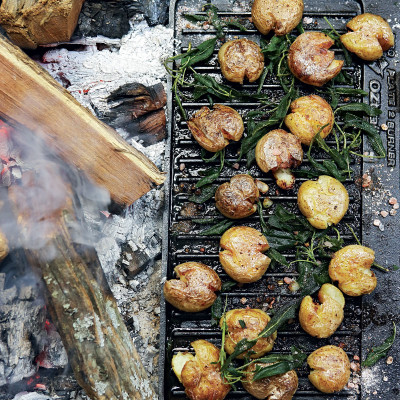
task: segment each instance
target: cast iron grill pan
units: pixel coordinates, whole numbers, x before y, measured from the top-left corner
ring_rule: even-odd
[[[193,223],[193,218],[210,218],[216,223],[224,218],[216,211],[214,198],[196,208],[195,215],[187,215],[188,198],[193,192],[193,187],[201,177],[201,172],[214,164],[205,164],[201,157],[201,148],[193,138],[170,95],[170,115],[171,129],[169,155],[170,165],[163,254],[164,276],[168,279],[174,278],[173,269],[178,264],[189,261],[201,262],[215,269],[223,282],[230,280],[220,265],[218,257],[220,236],[199,236],[204,227]],[[220,347],[220,328],[211,326],[211,314],[209,310],[198,313],[183,313],[164,302],[161,317],[160,374],[160,398],[177,400],[186,398],[183,387],[173,373],[170,362],[173,355],[180,351],[191,351],[190,342],[199,339],[205,339]],[[363,300],[346,296],[345,319],[339,330],[330,338],[317,340],[306,334],[300,327],[297,321],[284,327],[279,333],[273,352],[288,353],[292,345],[301,346],[308,354],[325,344],[342,345],[352,361],[354,356],[362,357],[369,339],[364,339],[363,322]],[[287,285],[281,283],[284,277],[296,278],[296,266],[289,268],[279,265],[268,270],[260,281],[240,287],[236,286],[232,291],[220,294],[228,299],[227,310],[248,307],[261,308],[268,312],[272,300],[274,310],[297,296],[289,291]],[[354,0],[342,2],[322,2],[315,0],[306,0],[304,16],[312,19],[312,23],[305,25],[306,30],[330,29],[324,19],[325,15],[339,33],[344,33],[345,23],[356,15],[365,12],[364,5]],[[213,29],[190,29],[186,20],[182,18],[182,13],[202,14],[202,3],[194,0],[177,0],[171,2],[170,17],[175,36],[179,41],[177,54],[187,50],[190,42],[194,46],[215,35]],[[225,167],[223,173],[215,183],[220,184],[228,181],[234,174],[249,173],[267,183],[270,189],[267,195],[275,204],[280,204],[289,210],[298,213],[296,202],[298,187],[305,179],[297,178],[294,190],[287,191],[279,190],[272,178],[260,171],[255,164],[248,170],[245,158],[240,161],[238,170]],[[347,245],[355,243],[347,224],[365,241],[366,220],[361,191],[352,178],[343,182],[350,195],[350,208],[338,228]],[[359,399],[364,398],[358,389],[345,389],[336,395],[325,395],[317,391],[307,379],[308,372],[306,368],[298,371],[299,388],[294,398],[298,400],[315,399]],[[215,1],[223,16],[240,18],[245,24],[251,15],[249,3],[235,1]],[[343,68],[352,77],[352,83],[346,87],[362,88],[369,92],[367,76],[375,72],[360,62]],[[196,72],[210,75],[223,83],[228,83],[222,78],[216,52],[208,63],[195,66]],[[278,100],[285,94],[275,78],[268,76],[263,87],[263,92],[268,93],[271,99]],[[260,35],[250,23],[248,32],[231,29],[227,31],[226,39],[245,37],[258,42]],[[183,103],[189,117],[203,106],[208,104],[207,98],[192,102],[190,92],[183,92],[187,97]],[[243,115],[248,111],[259,107],[257,102],[223,102]],[[250,399],[252,398],[239,384],[237,390],[231,390],[226,399]],[[387,245],[387,238],[379,238],[368,230],[367,235],[372,247],[379,252],[379,241]],[[238,145],[232,144],[227,147],[226,160],[232,164],[236,162]],[[260,229],[258,215],[234,223]],[[364,169],[371,167],[358,160],[351,165],[356,177],[361,176]],[[297,83],[301,95],[314,94],[316,89]],[[393,252],[385,251],[385,258],[393,259],[392,263],[398,263],[398,251],[391,246]],[[258,82],[252,84],[244,83],[243,89],[256,92]],[[285,255],[289,261],[294,260],[295,254],[289,251]],[[334,48],[337,58],[343,57],[342,50]],[[273,212],[273,208],[264,212],[265,220]],[[316,153],[316,158],[322,160],[326,155]],[[334,139],[328,137],[327,144],[334,145]],[[361,152],[369,149],[364,142]],[[384,108],[383,121],[389,111]],[[379,331],[376,337],[388,335]],[[396,168],[392,169],[393,175],[399,174]],[[393,394],[381,398],[394,399]],[[181,231],[182,226],[187,228],[187,233]],[[384,9],[380,15],[388,17]],[[307,159],[301,166],[307,166]],[[222,103],[219,99],[214,103]]]

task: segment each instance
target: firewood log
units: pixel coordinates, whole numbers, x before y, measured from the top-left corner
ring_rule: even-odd
[[[79,103],[46,72],[19,49],[0,36],[0,67],[1,71],[0,88],[0,116],[19,129],[28,129],[44,140],[49,147],[53,149],[66,161],[73,164],[96,183],[106,188],[115,202],[122,205],[129,205],[155,186],[164,182],[165,177],[148,158],[128,144],[111,128],[100,121]]]
[[[69,40],[76,26],[78,19],[84,0],[2,0],[0,8],[0,23],[6,31],[13,42],[17,45],[24,48],[34,49],[39,45]]]
[[[140,400],[155,399],[154,394],[128,331],[119,312],[116,301],[107,283],[96,253],[92,246],[75,243],[75,235],[81,231],[82,224],[76,211],[77,199],[67,196],[62,207],[52,211],[48,217],[43,246],[24,250],[31,265],[39,269],[45,283],[48,309],[61,337],[77,381],[92,400]],[[30,222],[34,220],[33,214],[44,209],[39,199],[30,193],[30,189],[39,183],[33,174],[25,174],[20,185],[13,185],[8,190],[8,195],[11,206],[22,232],[25,243],[41,232]]]

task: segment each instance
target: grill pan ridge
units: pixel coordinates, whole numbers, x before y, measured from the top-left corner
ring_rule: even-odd
[[[181,120],[178,109],[168,91],[169,135],[166,161],[170,169],[166,185],[166,211],[164,216],[163,277],[171,280],[175,265],[188,261],[203,262],[217,271],[223,282],[229,279],[220,266],[218,256],[220,236],[203,237],[198,234],[204,227],[190,224],[193,218],[209,218],[217,221],[222,219],[212,199],[200,207],[196,216],[186,216],[184,212],[192,186],[200,179],[200,172],[212,165],[204,163],[200,156],[200,147],[192,137],[185,121]],[[372,295],[361,298],[346,297],[345,318],[339,330],[329,339],[315,339],[306,334],[296,322],[278,331],[278,338],[272,352],[289,352],[292,345],[300,345],[309,353],[326,344],[343,345],[352,362],[353,355],[363,358],[372,345],[380,344],[389,334],[392,320],[399,323],[400,305],[400,275],[393,272],[387,275],[377,272],[378,286]],[[396,135],[396,129],[399,125],[399,111],[398,74],[396,70],[396,49],[399,45],[397,36],[395,46],[383,59],[368,65],[362,62],[344,68],[353,78],[351,87],[362,88],[371,94],[364,101],[382,108],[383,114],[372,122],[378,127],[385,122],[389,129],[380,133],[389,154],[385,160],[371,161],[364,159],[351,165],[357,178],[367,170],[378,179],[383,188],[389,188],[390,194],[400,200],[399,183],[399,139]],[[200,313],[183,313],[165,303],[163,297],[161,307],[159,399],[186,400],[184,389],[171,369],[171,356],[179,351],[191,351],[190,342],[204,338],[220,347],[220,329],[211,325],[210,309]],[[364,191],[350,179],[344,183],[350,195],[349,211],[338,228],[346,244],[353,244],[354,240],[347,224],[353,229],[364,244],[375,249],[377,263],[388,265],[399,264],[399,246],[396,236],[399,225],[399,216],[392,217],[382,233],[372,222],[376,217],[370,194]],[[299,388],[293,398],[297,400],[372,399],[400,399],[400,383],[396,373],[400,368],[400,351],[396,341],[391,352],[395,362],[389,366],[382,361],[362,376],[360,389],[346,389],[334,395],[325,395],[316,390],[307,379],[307,368],[299,370]],[[393,2],[362,2],[354,0],[323,2],[316,0],[305,0],[304,16],[318,22],[315,26],[305,26],[305,30],[319,30],[329,28],[323,17],[327,17],[340,34],[345,32],[345,23],[359,13],[370,12],[389,18],[400,10]],[[274,309],[296,296],[278,282],[287,276],[293,278],[297,276],[295,268],[277,267],[268,270],[261,281],[220,294],[228,299],[227,309],[251,307],[264,309],[269,299],[275,298]],[[170,6],[170,24],[180,44],[176,50],[177,54],[186,50],[190,42],[195,46],[214,35],[212,29],[188,29],[181,13],[200,14],[203,4],[195,0],[172,0]],[[275,203],[297,213],[296,196],[297,190],[303,179],[297,177],[295,190],[275,194],[276,186],[272,179],[264,174],[254,164],[248,171],[245,159],[240,162],[238,171],[227,168],[215,183],[220,184],[229,180],[232,175],[239,173],[249,173],[270,185],[268,195]],[[250,6],[243,1],[219,0],[211,2],[220,9],[221,15],[242,18],[251,17]],[[210,61],[195,67],[195,71],[217,77],[221,76],[215,53]],[[273,77],[268,77],[262,90],[274,99],[279,99],[284,93]],[[246,37],[257,42],[261,35],[253,28],[246,32],[229,29],[225,38]],[[223,102],[218,100],[214,102],[230,105],[242,114],[257,107],[259,103],[243,102]],[[203,105],[208,105],[207,99],[196,101],[185,100],[184,105],[189,117]],[[226,399],[254,399],[241,386],[229,393]],[[234,224],[260,228],[258,218],[254,215]],[[226,159],[235,162],[238,146],[228,145]],[[186,223],[193,228],[187,233],[177,232],[176,225]],[[299,84],[301,94],[311,94],[316,90]],[[243,85],[244,89],[255,91],[257,83]],[[364,142],[360,151],[370,151],[368,144]],[[287,258],[292,261],[295,254],[288,252]],[[266,220],[272,211],[264,210]],[[340,59],[340,49],[334,49]],[[181,171],[182,163],[186,167]]]

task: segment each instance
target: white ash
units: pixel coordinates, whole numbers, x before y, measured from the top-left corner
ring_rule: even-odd
[[[71,85],[67,88],[75,98],[83,105],[93,111],[93,106],[104,112],[107,108],[106,99],[110,92],[127,83],[139,82],[145,85],[153,85],[165,79],[166,74],[163,62],[173,51],[172,30],[162,26],[158,26],[150,28],[144,20],[132,28],[131,31],[120,40],[102,38],[98,42],[95,37],[86,40],[87,46],[84,50],[76,51],[70,51],[65,48],[52,49],[45,53],[41,65],[57,80],[61,83],[66,79]],[[111,46],[101,51],[98,50],[96,44],[100,42]],[[81,39],[78,43],[86,43]]]
[[[33,392],[27,393],[29,392],[21,392],[14,396],[13,400],[52,400],[52,398],[46,395],[41,394]]]

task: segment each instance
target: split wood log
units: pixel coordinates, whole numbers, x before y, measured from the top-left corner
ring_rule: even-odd
[[[84,0],[2,0],[0,8],[0,23],[6,31],[11,40],[18,46],[25,48],[34,49],[39,45],[52,43],[69,40],[76,26],[78,19]]]
[[[111,128],[100,121],[80,104],[45,71],[19,49],[0,36],[0,66],[1,70],[0,89],[0,116],[19,128],[24,127],[33,132],[41,138],[67,162],[72,163],[96,183],[106,188],[115,202],[122,205],[129,205],[155,186],[164,182],[165,177],[149,159],[128,144]]]
[[[131,338],[118,309],[116,302],[108,285],[95,251],[92,247],[76,243],[73,238],[82,228],[74,206],[78,199],[67,198],[64,205],[50,214],[47,218],[46,243],[39,249],[24,249],[31,265],[38,268],[45,282],[48,309],[61,337],[76,379],[92,400],[148,400],[156,398],[154,394]],[[33,195],[31,189],[42,185],[33,174],[24,174],[20,187],[15,185],[8,188],[8,197],[25,241],[38,234],[38,228],[31,224],[35,211],[44,209],[39,199]]]

